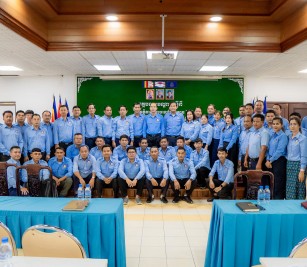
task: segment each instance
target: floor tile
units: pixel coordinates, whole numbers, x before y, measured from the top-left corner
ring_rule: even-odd
[[[126,267],[138,267],[139,265],[140,258],[139,257],[135,258],[128,258],[127,256],[126,261]]]
[[[167,259],[173,258],[174,259],[192,259],[193,256],[191,250],[189,246],[183,247],[166,246],[166,255]]]
[[[139,267],[167,267],[167,262],[165,258],[140,258],[140,260]]]
[[[167,259],[167,267],[195,267],[195,264],[193,259]]]
[[[140,258],[166,258],[166,253],[165,246],[142,246],[141,249]]]

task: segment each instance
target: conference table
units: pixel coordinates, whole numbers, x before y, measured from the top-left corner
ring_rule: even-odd
[[[288,257],[293,247],[307,236],[307,210],[301,207],[302,200],[273,200],[268,203],[261,205],[266,209],[262,211],[246,213],[240,210],[236,205],[236,200],[215,200],[213,203],[212,213],[208,238],[205,263],[205,267],[249,267],[253,265],[259,264],[260,257]]]
[[[260,258],[260,262],[262,265],[262,267],[307,267],[307,256],[306,254],[306,258],[291,258],[287,257],[273,258],[275,257],[269,258],[270,257],[264,258]]]
[[[73,234],[82,244],[89,258],[107,259],[109,267],[126,267],[124,220],[124,216],[122,199],[91,199],[89,206],[83,211],[62,211],[63,207],[73,199],[69,198],[46,198],[24,197],[0,197],[0,198],[0,220],[9,227],[15,240],[17,248],[21,248],[21,238],[26,229],[34,225],[41,224],[45,224],[62,228]]]

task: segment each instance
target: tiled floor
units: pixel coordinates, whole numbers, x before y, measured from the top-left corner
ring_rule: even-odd
[[[194,200],[194,204],[190,205],[183,201],[176,204],[170,203],[164,204],[157,200],[150,204],[136,205],[134,200],[130,200],[129,204],[124,208],[125,214],[126,251],[127,263],[127,267],[149,267],[153,266],[164,267],[203,267],[204,264],[208,233],[209,229],[211,212],[212,205],[207,203],[206,200]]]

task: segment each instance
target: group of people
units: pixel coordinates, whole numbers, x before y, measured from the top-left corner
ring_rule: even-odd
[[[239,170],[255,169],[268,170],[274,174],[274,190],[273,195],[275,199],[304,199],[306,195],[306,179],[307,147],[306,130],[302,127],[300,113],[291,113],[289,121],[281,116],[281,106],[277,104],[263,114],[264,104],[260,99],[254,105],[250,103],[240,106],[238,118],[234,119],[230,109],[226,106],[221,113],[213,104],[208,105],[206,114],[203,114],[201,107],[186,111],[185,116],[177,110],[176,102],[169,103],[169,112],[163,116],[157,112],[157,103],[151,103],[149,115],[142,114],[140,102],[133,105],[133,115],[127,116],[127,107],[123,105],[118,108],[119,116],[113,118],[111,106],[105,106],[103,116],[97,116],[94,103],[87,106],[88,115],[81,117],[81,108],[75,105],[72,110],[72,116],[68,117],[68,109],[64,104],[60,108],[60,118],[51,124],[51,112],[46,110],[42,113],[42,117],[30,110],[16,112],[16,122],[13,124],[13,114],[10,110],[3,113],[4,124],[0,126],[0,160],[16,165],[25,164],[38,164],[52,168],[52,176],[61,197],[67,196],[72,185],[76,194],[79,184],[88,185],[97,190],[98,197],[102,197],[102,188],[113,187],[115,197],[123,197],[124,204],[128,203],[127,188],[137,188],[136,202],[142,205],[141,198],[144,184],[148,191],[148,204],[154,199],[153,188],[161,188],[160,200],[164,203],[168,202],[166,196],[170,185],[174,195],[173,202],[176,203],[182,199],[189,203],[193,203],[191,195],[195,187],[208,188],[213,196],[208,201],[218,198],[229,199],[234,185],[234,174]],[[16,174],[13,167],[9,167],[7,172],[9,195],[15,195],[19,192],[24,195],[28,194],[26,174],[22,175],[20,188],[16,188]],[[41,172],[41,180],[50,178],[45,172]],[[180,189],[185,189],[184,195],[180,197]],[[302,122],[307,124],[307,116]]]

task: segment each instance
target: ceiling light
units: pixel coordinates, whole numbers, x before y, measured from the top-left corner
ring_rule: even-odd
[[[147,51],[146,53],[147,55],[147,59],[153,59],[153,55],[154,53],[154,58],[157,59],[176,59],[177,57],[178,51],[163,51],[163,54],[162,51]]]
[[[94,66],[96,69],[102,71],[100,70],[113,71],[121,71],[120,67],[117,65],[94,65]]]
[[[215,72],[219,71],[223,71],[227,68],[229,67],[227,66],[204,66],[199,70],[202,71],[217,71]]]
[[[222,19],[222,17],[218,16],[214,16],[210,18],[210,21],[215,22],[220,22]]]
[[[299,73],[307,73],[307,69],[302,69],[304,70],[299,71]]]
[[[118,17],[114,15],[110,15],[106,16],[106,19],[109,21],[117,21],[118,19]]]
[[[0,71],[24,71],[22,69],[12,66],[0,66]]]

